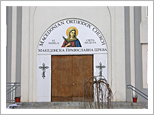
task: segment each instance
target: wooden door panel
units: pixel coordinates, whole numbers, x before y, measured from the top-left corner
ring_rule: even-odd
[[[79,101],[79,95],[80,86],[84,79],[88,78],[92,76],[93,76],[93,56],[91,55],[77,55],[73,56],[52,56],[52,77],[52,88],[51,101]],[[81,95],[80,95],[81,98],[83,96]],[[81,101],[84,99],[80,100]],[[82,90],[81,91],[82,93]]]
[[[66,97],[72,97],[72,72],[70,71],[70,67],[73,65],[69,62],[72,62],[72,60],[71,56],[52,56],[52,83],[52,101],[65,101],[65,99],[67,100],[66,101],[71,99],[67,99],[69,98],[62,99],[63,96],[63,98]]]
[[[73,81],[75,85],[73,87],[73,93],[74,101],[79,101],[78,96],[79,98],[79,90],[80,92],[80,98],[84,96],[83,94],[82,96],[83,88],[80,89],[81,84],[83,81],[84,80],[87,78],[89,78],[93,76],[93,56],[91,55],[81,55],[79,56],[74,56],[73,59]],[[91,93],[93,93],[93,88],[92,91]],[[88,93],[90,93],[89,91]]]

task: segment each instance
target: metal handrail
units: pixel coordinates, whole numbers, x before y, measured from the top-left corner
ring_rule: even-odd
[[[17,87],[16,86],[14,86],[9,89],[10,91],[5,94],[7,95],[15,90],[18,88],[18,86]],[[14,87],[15,87],[15,88]],[[12,89],[11,89],[12,88]]]
[[[132,97],[133,99],[133,91],[135,92],[145,99],[148,100],[148,95],[147,95],[135,87],[130,84],[128,86],[127,84],[127,89],[131,89],[132,91]],[[133,100],[132,99],[132,104],[133,104]],[[136,90],[134,90],[134,89],[135,89]]]
[[[20,82],[8,82],[5,84],[20,84]]]
[[[13,86],[7,90],[6,93],[7,95],[8,94],[13,90],[15,90],[13,89],[15,86],[15,89],[19,86],[20,86],[20,82],[9,82],[11,83],[6,83],[7,88],[9,86]],[[11,91],[10,92],[10,90],[11,90]],[[7,93],[7,92],[8,92],[9,93]]]
[[[6,83],[6,86],[9,87],[10,87],[10,88],[6,90],[6,95],[10,94],[11,92],[12,94],[12,99],[10,100],[6,100],[9,101],[15,101],[13,97],[15,97],[16,94],[16,90],[20,85],[20,82],[9,82],[11,83]],[[14,93],[15,95],[13,95],[13,91]],[[15,92],[14,92],[14,91],[15,91]]]
[[[145,99],[147,100],[149,99],[139,93],[135,90],[133,88],[129,88],[127,89],[131,89],[141,96]]]
[[[148,98],[148,95],[147,95],[135,87],[129,84],[128,86],[127,84],[127,89],[130,85],[132,87],[144,95],[145,95],[146,98]],[[130,89],[130,88],[129,87],[129,89]]]

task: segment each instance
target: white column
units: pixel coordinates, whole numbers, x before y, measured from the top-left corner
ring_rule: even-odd
[[[135,86],[135,54],[134,50],[135,52],[134,45],[134,7],[132,6],[130,6],[130,70],[131,74],[130,72],[131,78],[131,85]]]
[[[17,21],[16,23],[17,19],[17,8],[18,7],[14,6],[12,8],[12,54],[11,58],[12,56],[11,61],[12,64],[11,65],[12,70],[11,68],[11,82],[15,82],[16,80],[16,34],[17,30],[16,32],[17,25]]]
[[[21,49],[22,47],[21,52],[21,102],[28,102],[29,100],[29,7],[25,6],[27,7],[22,7],[22,14],[25,14],[23,15],[22,16],[22,36]]]
[[[33,68],[34,70],[33,65],[33,55],[34,57],[33,50],[33,40],[34,42],[33,37],[33,19],[32,8],[34,7],[30,7],[30,11],[29,16],[30,14],[29,20],[30,18],[29,23],[29,42],[30,40],[29,45],[29,58],[28,56],[29,60],[29,76],[28,74],[29,78],[29,87],[28,85],[29,93],[29,102],[32,102],[33,100],[32,95],[33,97]]]
[[[115,69],[116,65],[115,66],[116,62],[116,53],[115,55],[116,51],[115,44],[116,38],[113,36],[117,35],[115,33],[115,7],[111,6],[108,7],[108,8],[110,16],[110,44],[108,44],[109,52],[108,50],[109,64],[109,83],[113,93],[114,94],[116,93],[116,77],[115,73],[116,73]],[[114,102],[116,99],[116,95],[114,95],[113,99]]]
[[[116,7],[115,10],[115,35],[113,39],[116,39],[115,44],[114,42],[115,46],[115,55],[112,55],[112,57],[116,59],[115,66],[116,74],[115,72],[116,80],[115,78],[116,84],[116,101],[126,101],[126,85],[125,80],[126,82],[125,71],[125,37],[124,32],[125,34],[125,29],[124,24],[125,26],[124,17],[124,7],[122,6],[120,7]],[[114,73],[113,76],[114,78]]]
[[[143,71],[142,69],[143,79],[143,88],[148,88],[148,77],[147,79],[148,75],[147,76],[148,68],[148,44],[142,44],[142,67]]]

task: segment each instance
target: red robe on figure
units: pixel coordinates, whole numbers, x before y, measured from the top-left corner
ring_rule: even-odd
[[[71,45],[67,47],[81,47],[81,45],[78,39],[74,41],[70,41]],[[64,40],[62,47],[65,47],[68,43],[65,41]]]

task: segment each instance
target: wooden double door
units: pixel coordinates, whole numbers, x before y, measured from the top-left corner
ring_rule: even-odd
[[[70,101],[79,101],[79,89],[81,90],[80,92],[82,92],[82,89],[80,89],[80,86],[84,79],[89,78],[93,76],[93,55],[76,55],[70,56],[72,55],[69,55],[65,56],[52,56],[51,59],[52,60],[51,62],[52,68],[51,66],[52,71],[51,78],[51,101],[55,101],[59,102],[61,101],[65,102]],[[80,95],[81,98],[84,95]]]

